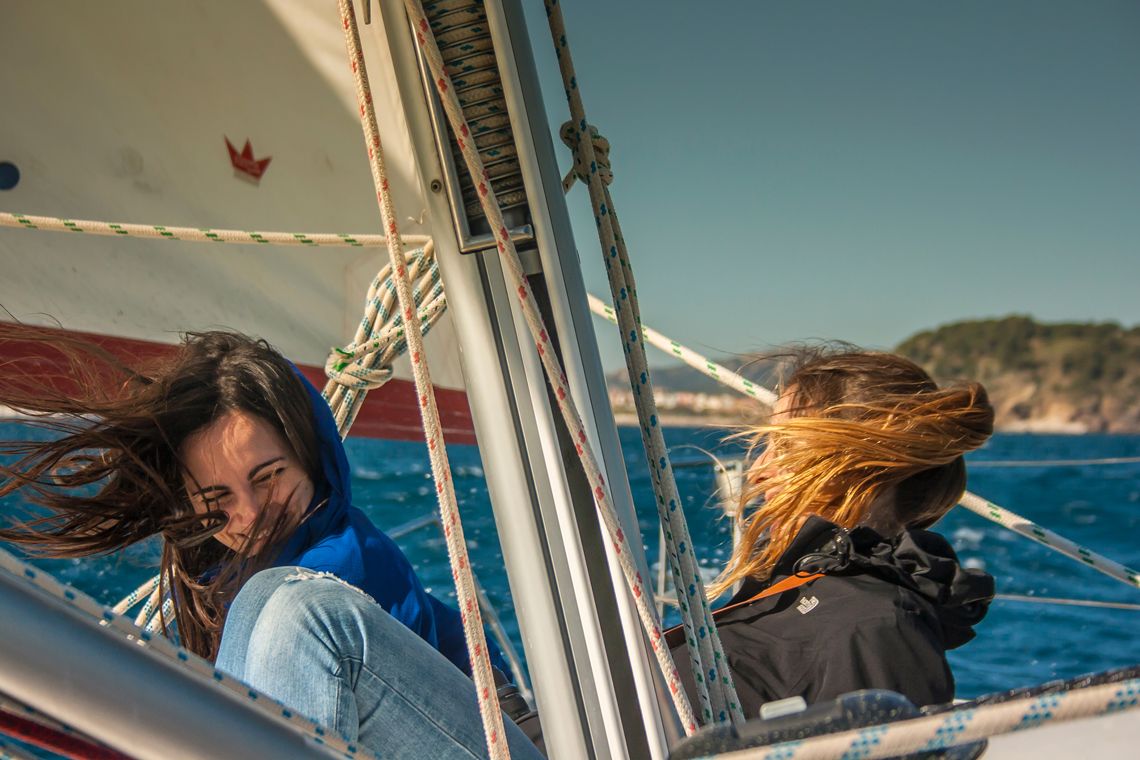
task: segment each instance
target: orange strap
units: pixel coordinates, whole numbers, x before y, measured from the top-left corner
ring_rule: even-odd
[[[797,588],[823,576],[822,572],[805,575],[796,575],[790,576],[779,582],[772,585],[750,598],[716,610],[712,613],[714,618],[723,612],[743,606],[767,597],[776,595],[792,589]]]
[[[714,619],[724,612],[743,606],[767,597],[783,593],[785,591],[797,588],[824,576],[821,572],[816,574],[790,576],[781,581],[770,586],[750,598],[713,611],[712,615]],[[678,625],[665,631],[664,634],[670,647],[674,646],[675,642],[670,640],[671,636],[675,637],[682,627]]]

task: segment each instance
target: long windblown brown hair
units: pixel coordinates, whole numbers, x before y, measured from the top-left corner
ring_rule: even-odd
[[[760,499],[760,505],[744,518],[742,537],[725,570],[710,587],[710,596],[717,596],[744,579],[766,580],[808,516],[817,515],[847,529],[865,524],[888,536],[910,528],[928,528],[959,500],[967,484],[963,454],[982,446],[992,433],[994,414],[984,387],[972,381],[940,389],[925,371],[905,358],[887,353],[860,351],[845,346],[837,350],[825,347],[796,352],[792,371],[782,386],[781,412],[768,423],[745,432],[753,451],[764,451],[748,470],[740,501],[740,510]]]
[[[5,344],[32,343],[59,356],[51,365],[13,358],[0,365],[0,403],[28,416],[23,422],[49,432],[46,440],[0,441],[0,499],[18,493],[39,509],[37,516],[0,531],[0,537],[42,556],[77,557],[114,552],[157,534],[163,538],[160,566],[163,591],[172,597],[181,645],[206,658],[215,657],[227,606],[246,579],[264,564],[297,523],[281,506],[292,494],[271,495],[251,533],[268,538],[235,552],[210,538],[227,524],[224,512],[196,513],[186,493],[182,454],[186,440],[229,411],[243,411],[269,423],[290,447],[314,484],[320,483],[320,453],[308,393],[289,361],[264,341],[231,332],[188,333],[172,356],[127,364],[88,341],[22,325],[0,324],[0,355]]]

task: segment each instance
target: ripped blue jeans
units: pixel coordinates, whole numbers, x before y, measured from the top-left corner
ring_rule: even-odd
[[[359,590],[331,576],[296,567],[279,567],[259,572],[245,584],[230,607],[216,666],[319,724],[383,757],[485,758],[487,751],[473,682],[442,655]],[[505,714],[503,718],[512,758],[541,758],[539,752]]]

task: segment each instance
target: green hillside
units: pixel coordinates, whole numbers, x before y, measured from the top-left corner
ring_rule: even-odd
[[[986,384],[996,409],[998,426],[1007,429],[1126,432],[1140,431],[1140,327],[1125,328],[1115,323],[1039,323],[1024,315],[1005,318],[954,323],[917,334],[901,343],[895,350],[923,365],[937,380],[974,379]]]

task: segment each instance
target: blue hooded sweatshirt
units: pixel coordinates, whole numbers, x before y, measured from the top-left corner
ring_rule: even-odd
[[[345,450],[329,407],[315,387],[297,372],[309,393],[320,450],[320,463],[325,482],[315,484],[314,506],[325,500],[299,527],[279,552],[273,566],[297,566],[332,574],[367,593],[391,615],[412,630],[469,676],[471,671],[460,613],[426,592],[408,560],[393,540],[374,525],[364,513],[351,505],[351,473]],[[492,664],[504,673],[510,672],[502,653],[491,639],[487,642]]]

